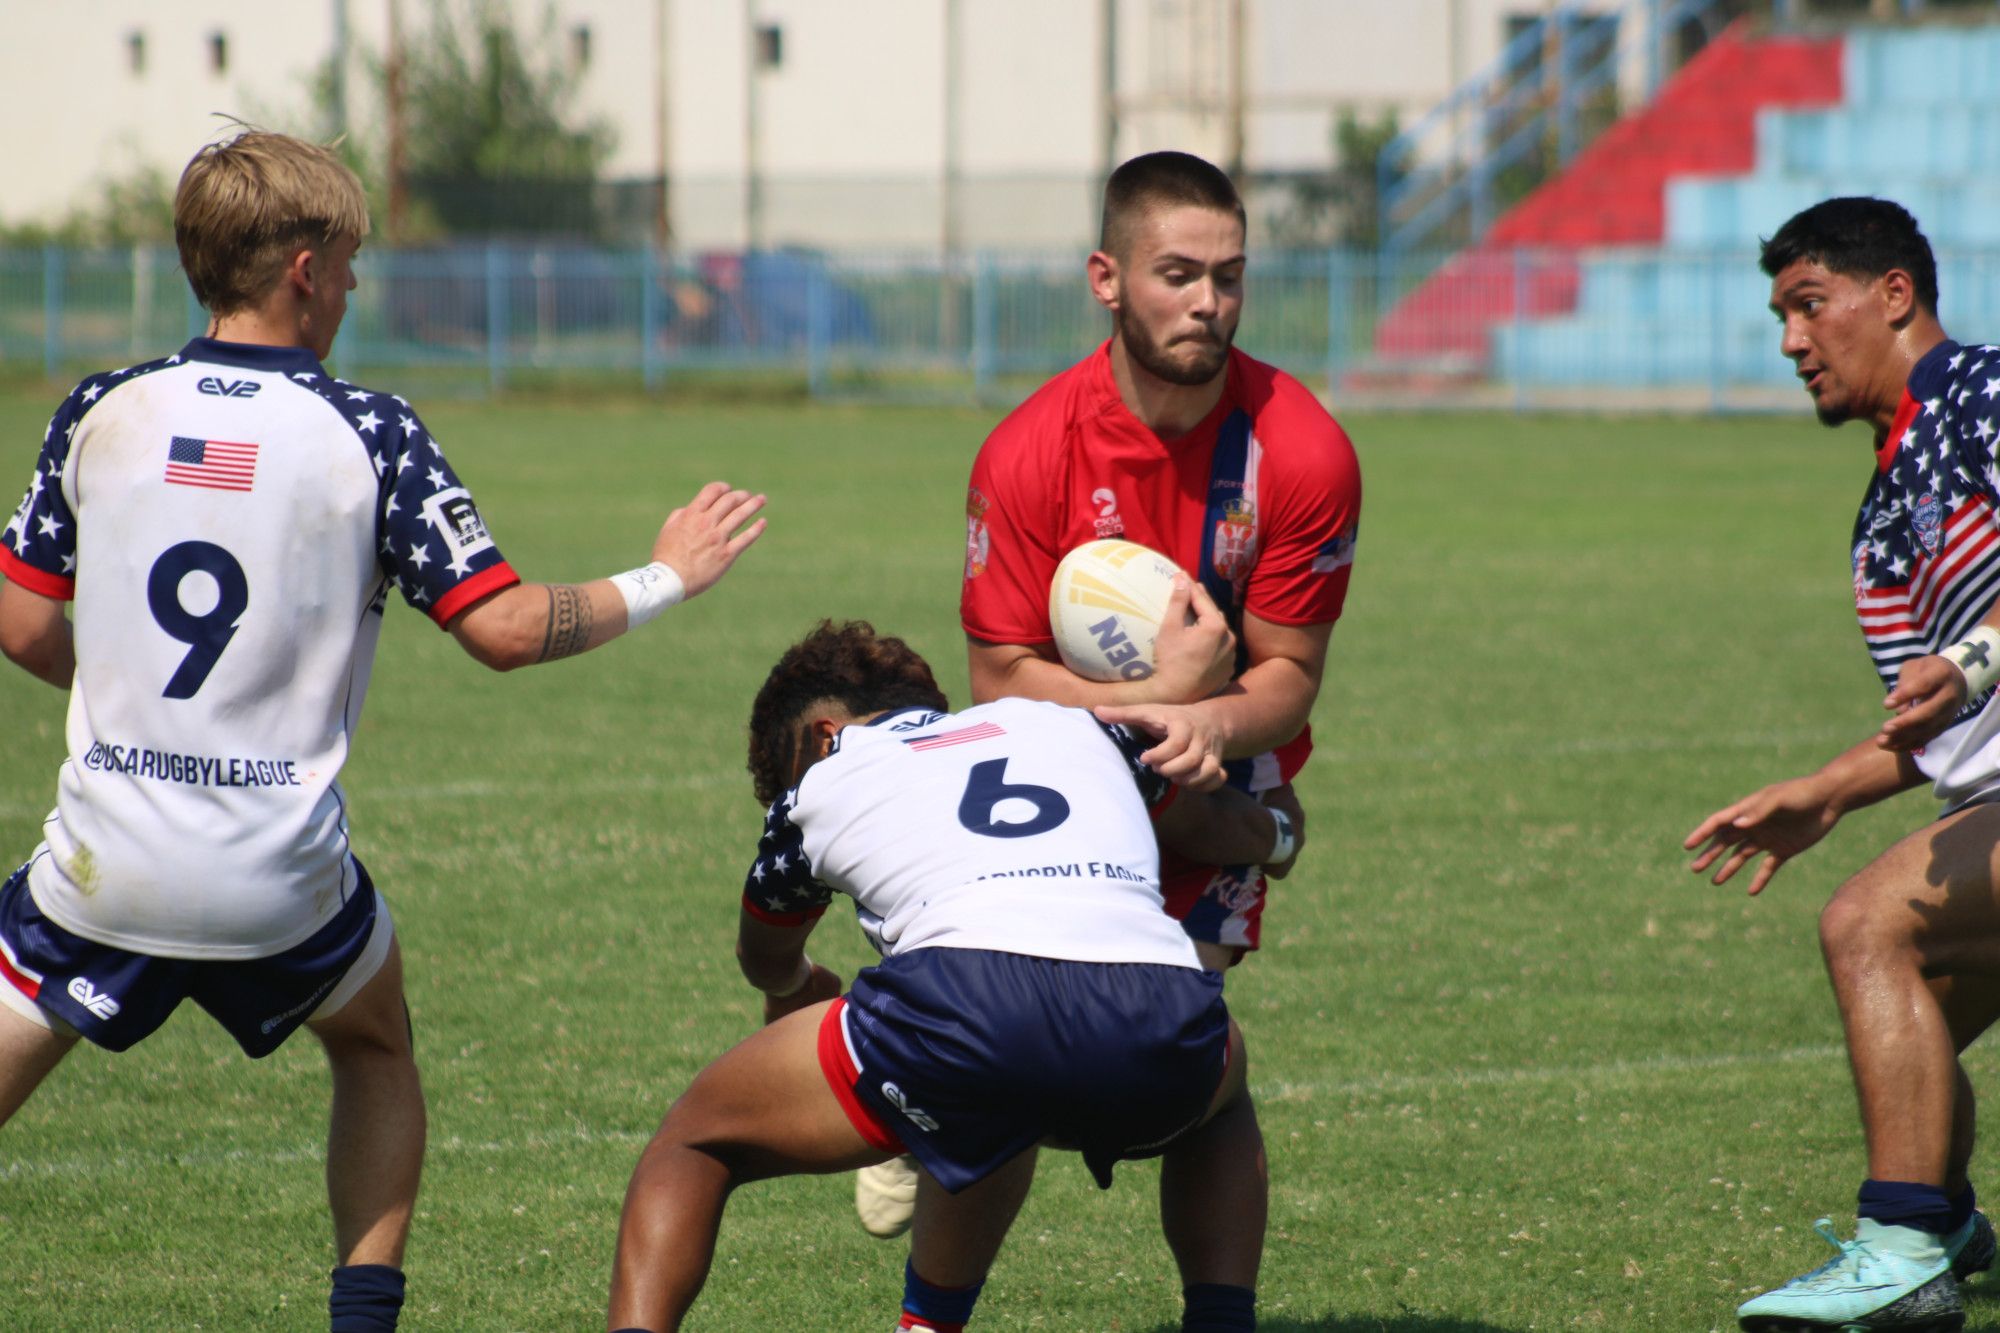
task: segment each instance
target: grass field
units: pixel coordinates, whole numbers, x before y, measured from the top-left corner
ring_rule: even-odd
[[[1368,482],[1360,561],[1315,718],[1319,751],[1301,780],[1312,844],[1269,910],[1264,952],[1230,978],[1229,999],[1248,1032],[1274,1182],[1260,1313],[1275,1333],[1509,1333],[1531,1329],[1729,1329],[1738,1300],[1821,1261],[1813,1217],[1850,1218],[1863,1158],[1839,1036],[1812,929],[1817,907],[1842,876],[1931,811],[1922,795],[1857,815],[1755,902],[1687,875],[1678,840],[1704,813],[1755,785],[1811,766],[1876,723],[1875,690],[1849,606],[1845,535],[1871,459],[1859,430],[1833,436],[1805,422],[1435,417],[1351,420]],[[915,641],[961,699],[965,669],[955,617],[964,476],[990,414],[884,409],[677,407],[622,400],[436,406],[427,413],[512,561],[532,579],[582,579],[639,563],[664,512],[713,474],[770,491],[772,531],[719,590],[601,653],[504,678],[485,673],[408,607],[393,607],[347,785],[356,846],[395,907],[431,1110],[431,1150],[410,1256],[410,1330],[543,1330],[599,1328],[619,1199],[639,1147],[694,1071],[753,1026],[755,1007],[730,958],[737,889],[760,823],[741,764],[748,700],[771,659],[818,615],[864,616]],[[0,1136],[0,1330],[321,1328],[330,1245],[320,1177],[326,1074],[309,1038],[255,1065],[192,1006],[132,1054],[79,1051]],[[1154,1217],[1153,1169],[1135,1166],[1099,1195],[1075,1159],[1051,1156],[982,1299],[979,1327],[1163,1333],[1178,1326],[1178,1287]],[[863,1236],[841,1177],[757,1185],[735,1199],[696,1328],[885,1328],[900,1289],[901,1249]],[[0,855],[32,848],[61,754],[62,697],[13,671],[1,676]],[[7,494],[25,483],[52,394],[0,394]],[[867,948],[837,909],[813,951],[849,975]],[[2000,1329],[2000,1302],[1974,1298],[1969,1328]],[[1991,1089],[2000,1063],[1975,1048],[1974,1080]]]

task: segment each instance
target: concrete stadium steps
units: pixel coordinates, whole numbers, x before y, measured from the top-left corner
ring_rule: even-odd
[[[1454,259],[1394,307],[1376,332],[1377,373],[1401,363],[1417,367],[1444,360],[1486,362],[1491,327],[1521,316],[1543,316],[1572,308],[1574,276],[1552,259],[1541,266],[1552,273],[1526,283],[1496,280],[1495,273],[1515,269],[1507,252],[1522,246],[1566,249],[1660,241],[1665,233],[1667,182],[1682,173],[1745,171],[1755,162],[1758,111],[1766,107],[1833,104],[1841,100],[1839,39],[1750,36],[1740,23],[1725,31],[1677,73],[1650,105],[1606,131],[1557,178],[1544,184],[1501,218],[1478,247]]]
[[[1930,174],[1853,171],[1823,175],[1756,175],[1719,180],[1683,179],[1670,183],[1667,197],[1669,249],[1709,251],[1752,243],[1776,230],[1790,216],[1813,203],[1837,195],[1874,195],[1896,200],[1914,213],[1934,247],[1987,247],[2000,245],[2000,179],[1978,179],[1969,167],[1962,178],[1952,179]]]
[[[1943,176],[1968,170],[2000,171],[2000,104],[1930,105],[1901,104],[1850,106],[1818,112],[1764,111],[1757,118],[1757,170],[1777,176],[1820,176],[1846,173]]]
[[[1778,326],[1765,310],[1770,284],[1758,268],[1754,251],[1697,257],[1652,251],[1594,254],[1580,261],[1578,313],[1560,318],[1521,321],[1493,328],[1493,370],[1499,377],[1538,387],[1697,383],[1790,385],[1796,377],[1779,350]],[[1969,341],[2000,340],[2000,257],[1989,252],[1962,254],[1939,253],[1940,313],[1947,330]]]
[[[1845,104],[1816,110],[1766,108],[1755,116],[1755,161],[1734,174],[1688,173],[1664,185],[1663,233],[1657,246],[1584,248],[1574,255],[1575,305],[1567,314],[1531,308],[1491,326],[1491,366],[1497,375],[1532,386],[1791,385],[1795,376],[1779,352],[1776,326],[1765,310],[1770,284],[1756,267],[1754,246],[1798,210],[1833,195],[1870,194],[1895,199],[1914,212],[1939,255],[1941,315],[1948,330],[1969,340],[2000,339],[2000,31],[1985,26],[1932,29],[1861,29],[1847,35],[1841,57]]]

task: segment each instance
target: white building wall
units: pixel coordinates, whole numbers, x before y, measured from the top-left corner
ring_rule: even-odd
[[[663,68],[668,90],[665,148],[675,238],[691,248],[768,244],[937,249],[948,235],[969,246],[1087,245],[1104,162],[1104,0],[956,0],[959,28],[956,97],[958,207],[946,227],[946,0],[553,0],[509,0],[526,32],[546,32],[556,59],[574,58],[577,28],[590,33],[578,107],[608,120],[618,133],[609,176],[653,177],[663,156],[655,87]],[[223,131],[216,110],[310,133],[310,78],[332,50],[338,0],[0,0],[0,112],[14,129],[0,141],[0,221],[51,220],[90,200],[103,181],[147,164],[172,177],[195,147]],[[1372,116],[1393,107],[1407,124],[1499,51],[1507,15],[1543,11],[1550,0],[1241,0],[1244,164],[1253,171],[1302,171],[1329,166],[1333,126],[1342,108]],[[1171,145],[1223,160],[1231,143],[1231,0],[1109,0],[1116,19],[1117,133],[1112,159]],[[390,0],[344,0],[352,45],[348,105],[359,132],[380,135],[381,108],[362,53],[384,50]],[[780,65],[752,73],[752,26],[775,24],[783,34]],[[426,0],[399,0],[406,38],[420,41],[428,25]],[[228,69],[212,69],[209,38],[219,31],[228,41]],[[130,34],[145,37],[145,69],[130,69]],[[753,119],[760,208],[747,185]]]

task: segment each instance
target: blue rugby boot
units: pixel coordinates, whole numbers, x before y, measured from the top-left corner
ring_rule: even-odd
[[[1963,1226],[1942,1241],[1954,1277],[1961,1281],[1990,1269],[1996,1256],[1996,1240],[1993,1225],[1982,1212],[1975,1211]]]
[[[1907,1228],[1887,1226],[1861,1218],[1855,1239],[1842,1242],[1827,1219],[1820,1219],[1814,1227],[1838,1252],[1828,1263],[1742,1305],[1737,1312],[1740,1327],[1750,1333],[1807,1333],[1812,1330],[1864,1333],[1895,1329],[1899,1333],[1954,1333],[1962,1328],[1965,1316],[1946,1251],[1933,1235]]]

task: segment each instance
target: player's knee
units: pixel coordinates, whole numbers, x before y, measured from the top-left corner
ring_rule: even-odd
[[[1897,923],[1897,916],[1881,910],[1879,900],[1872,895],[1842,889],[1832,897],[1820,913],[1818,928],[1822,951],[1829,967],[1837,973],[1879,959],[1903,943],[1903,931]]]

